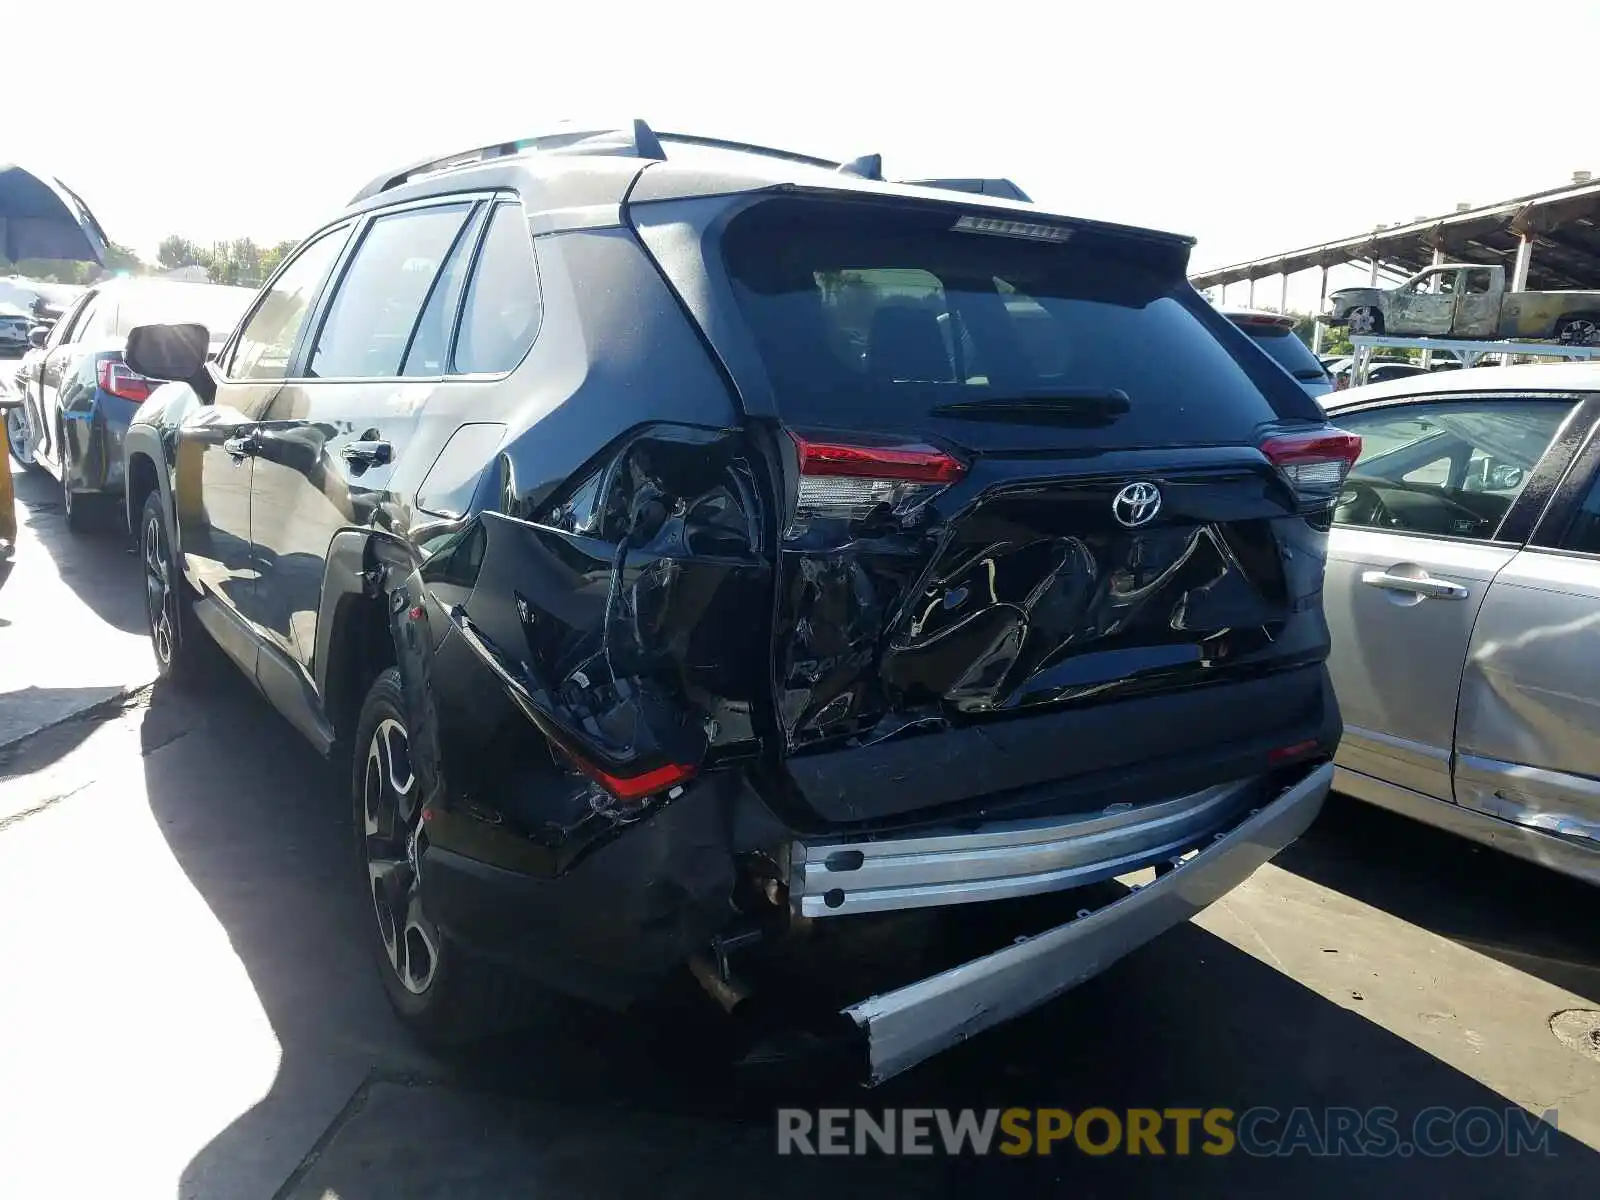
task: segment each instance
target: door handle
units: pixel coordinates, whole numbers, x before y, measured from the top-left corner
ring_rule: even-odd
[[[392,461],[393,448],[390,442],[377,440],[362,440],[349,443],[340,450],[341,458],[350,463],[362,466],[385,465]]]
[[[1361,576],[1362,583],[1390,590],[1409,592],[1424,597],[1440,599],[1465,600],[1469,594],[1469,588],[1444,580],[1434,579],[1425,575],[1418,577],[1392,574],[1382,570],[1364,571]]]
[[[250,432],[226,439],[222,444],[224,450],[231,456],[237,459],[255,455],[259,450],[259,442],[254,432]]]

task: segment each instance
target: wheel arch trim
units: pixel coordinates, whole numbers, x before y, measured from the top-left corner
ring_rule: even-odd
[[[351,601],[372,603],[382,608],[384,639],[393,646],[393,627],[387,599],[397,570],[401,574],[408,573],[416,554],[407,543],[378,531],[354,528],[341,530],[332,537],[325,554],[311,669],[312,682],[327,719],[337,727],[336,698],[333,693],[342,685],[337,673],[344,661],[334,650],[348,634]],[[399,646],[393,647],[394,661],[399,663]]]

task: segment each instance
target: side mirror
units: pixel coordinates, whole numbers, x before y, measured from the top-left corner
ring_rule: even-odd
[[[46,325],[35,325],[28,330],[28,340],[30,345],[35,348],[43,347],[51,331],[51,327]]]
[[[157,325],[136,326],[129,333],[123,359],[137,373],[153,379],[179,381],[192,381],[204,368],[209,348],[209,333],[205,326],[199,324]]]

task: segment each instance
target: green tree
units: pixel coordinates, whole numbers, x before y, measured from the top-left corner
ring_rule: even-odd
[[[14,274],[38,281],[71,284],[81,284],[87,282],[101,271],[94,264],[59,260],[27,259],[11,263],[0,258],[0,274]]]
[[[230,285],[237,283],[238,267],[231,257],[230,242],[214,242],[209,251],[204,252],[201,263],[206,269],[210,283]]]
[[[106,271],[111,273],[144,274],[148,269],[136,252],[125,246],[112,242],[107,247],[104,257],[104,266]]]
[[[232,283],[250,286],[258,286],[261,281],[261,250],[249,237],[233,239],[228,245],[229,258],[234,265],[234,276]]]
[[[1321,354],[1325,356],[1337,355],[1342,356],[1353,352],[1346,328],[1324,325]],[[1311,314],[1291,313],[1295,320],[1293,332],[1309,347],[1314,345],[1315,317]]]
[[[198,244],[180,235],[172,234],[162,240],[157,250],[157,262],[160,267],[168,271],[194,265],[203,265],[204,252]]]
[[[261,255],[260,264],[261,276],[263,282],[274,273],[284,258],[296,248],[298,242],[294,240],[285,240],[263,251]]]

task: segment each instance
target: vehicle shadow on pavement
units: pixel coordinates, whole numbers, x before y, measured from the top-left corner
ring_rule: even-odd
[[[1581,1142],[1552,1134],[1553,1157],[1256,1157],[1177,1154],[1090,1156],[1065,1143],[1047,1158],[777,1158],[775,1109],[781,1104],[904,1107],[1208,1108],[1390,1106],[1405,1118],[1428,1106],[1505,1108],[1503,1096],[1194,925],[1179,928],[1044,1010],[968,1043],[873,1092],[816,1072],[753,1082],[732,1070],[696,1035],[704,1017],[667,998],[626,1021],[555,1003],[525,1032],[444,1062],[416,1050],[389,1012],[369,958],[366,902],[352,860],[342,774],[322,761],[237,678],[230,673],[190,696],[158,687],[142,728],[148,802],[174,856],[227,934],[282,1050],[271,1090],[194,1155],[180,1181],[180,1196],[255,1195],[366,1197],[642,1194],[669,1198],[758,1191],[763,1197],[970,1196],[985,1190],[1010,1194],[1272,1196],[1582,1194],[1600,1162]]]
[[[1600,1005],[1600,942],[1594,935],[1595,889],[1576,880],[1349,797],[1335,795],[1330,800],[1312,835],[1291,846],[1274,861],[1281,867],[1477,951]]]
[[[114,500],[100,505],[85,532],[75,534],[66,528],[59,483],[38,469],[14,472],[20,530],[18,555],[34,552],[39,545],[50,555],[60,579],[105,623],[125,633],[144,633],[145,617],[137,563],[121,509]],[[25,564],[13,562],[13,571],[21,572]]]

